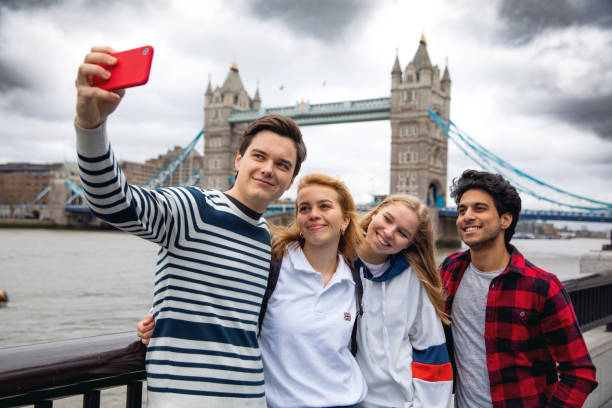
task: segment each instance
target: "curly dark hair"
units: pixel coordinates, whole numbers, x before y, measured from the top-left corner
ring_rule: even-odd
[[[455,178],[452,183],[450,195],[458,205],[464,193],[469,190],[476,189],[483,190],[492,196],[496,208],[499,215],[510,213],[512,217],[512,221],[509,227],[505,230],[504,235],[505,244],[509,243],[515,231],[521,209],[521,199],[515,187],[500,175],[482,171],[473,170],[469,169],[464,171],[460,178]]]

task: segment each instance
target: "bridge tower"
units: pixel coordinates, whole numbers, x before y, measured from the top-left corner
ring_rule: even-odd
[[[235,155],[238,150],[240,138],[249,123],[233,123],[229,121],[232,110],[260,110],[261,102],[258,88],[254,97],[250,97],[246,91],[241,80],[236,62],[233,62],[222,86],[217,86],[213,92],[210,79],[205,94],[204,119],[204,176],[200,184],[209,188],[213,188],[223,191],[227,190],[232,182],[235,173],[234,164]]]
[[[448,121],[450,112],[451,82],[447,66],[441,76],[438,66],[432,66],[428,53],[426,40],[423,34],[413,59],[402,73],[398,55],[395,60],[391,75],[391,108],[390,112],[391,134],[390,193],[406,193],[415,195],[427,202],[429,206],[445,206],[445,201],[447,186],[447,138],[429,116],[429,108]]]

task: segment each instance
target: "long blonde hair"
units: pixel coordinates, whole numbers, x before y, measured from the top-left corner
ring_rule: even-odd
[[[443,323],[448,324],[450,321],[444,311],[445,294],[434,256],[433,229],[427,206],[418,198],[411,195],[400,194],[389,196],[368,213],[361,221],[361,226],[365,232],[374,216],[382,209],[387,206],[398,203],[403,205],[416,213],[418,220],[418,224],[413,243],[408,247],[400,251],[407,259],[423,285],[429,298],[435,309],[438,316]]]
[[[357,250],[362,240],[362,232],[359,226],[356,208],[352,196],[344,183],[338,179],[321,174],[310,174],[303,177],[298,184],[298,194],[304,187],[316,185],[329,187],[333,189],[338,195],[340,207],[344,215],[350,218],[349,224],[340,238],[338,249],[338,253],[341,254],[347,263],[351,264],[358,258]],[[287,227],[272,226],[272,258],[279,260],[286,254],[288,246],[294,244],[298,245],[303,248],[305,241],[301,235],[295,218],[294,221]],[[298,212],[296,199],[295,207],[296,217]]]

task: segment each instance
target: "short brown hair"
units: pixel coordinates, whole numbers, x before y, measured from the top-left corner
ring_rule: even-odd
[[[295,121],[288,117],[276,114],[272,114],[260,118],[251,123],[242,136],[241,142],[238,152],[243,156],[254,138],[260,131],[267,130],[271,131],[283,137],[287,137],[294,141],[296,152],[296,160],[293,178],[298,174],[301,167],[301,163],[305,160],[307,154],[307,150],[302,137],[301,131]]]

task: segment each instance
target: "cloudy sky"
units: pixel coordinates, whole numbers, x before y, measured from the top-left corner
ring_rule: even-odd
[[[258,84],[264,107],[293,105],[302,100],[319,103],[390,96],[390,74],[397,51],[403,69],[413,57],[422,33],[426,34],[429,56],[443,70],[447,60],[452,82],[451,118],[458,126],[490,150],[522,170],[560,188],[612,203],[612,4],[609,0],[501,1],[438,0],[428,1],[271,0],[177,1],[12,0],[0,2],[0,163],[75,161],[73,122],[75,97],[74,80],[78,66],[91,45],[112,45],[117,51],[152,44],[156,50],[149,84],[130,90],[108,124],[113,146],[120,159],[140,161],[153,157],[176,145],[186,145],[198,132],[203,122],[203,97],[209,77],[214,87],[222,84],[234,59],[239,65],[241,79],[252,97]],[[322,172],[341,177],[350,187],[359,203],[369,201],[369,193],[388,193],[390,127],[388,121],[303,127],[309,154],[301,172]],[[449,179],[476,165],[449,143]],[[526,207],[533,208],[543,205],[525,197]]]

